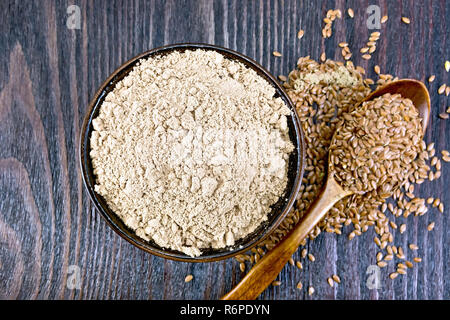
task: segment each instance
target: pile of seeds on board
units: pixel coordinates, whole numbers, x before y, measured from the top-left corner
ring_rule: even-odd
[[[291,211],[282,223],[260,247],[252,249],[248,254],[237,256],[241,271],[245,271],[246,263],[252,264],[257,262],[265,253],[276,245],[296,224],[306,212],[321,190],[325,181],[328,153],[332,137],[344,115],[353,111],[355,105],[375,88],[399,79],[389,74],[382,74],[378,65],[373,68],[378,77],[376,81],[364,77],[366,70],[349,61],[352,55],[345,41],[338,44],[346,64],[326,59],[325,52],[320,56],[321,64],[307,57],[302,57],[298,60],[297,68],[290,73],[288,78],[279,76],[291,99],[296,106],[305,135],[306,149],[306,164],[304,178],[297,200],[295,209]],[[390,262],[397,258],[396,270],[388,275],[392,279],[407,273],[407,270],[423,260],[415,254],[419,247],[411,242],[408,247],[411,252],[406,252],[407,248],[395,245],[392,232],[397,228],[402,235],[406,230],[406,224],[397,225],[389,216],[396,217],[423,216],[431,206],[444,213],[444,205],[439,198],[419,198],[414,195],[415,185],[421,184],[426,180],[432,181],[441,178],[441,161],[450,162],[450,152],[444,149],[439,157],[436,153],[433,142],[427,145],[423,140],[421,131],[417,137],[416,151],[417,155],[409,168],[408,180],[402,179],[401,186],[390,190],[383,186],[364,194],[355,194],[340,201],[328,212],[326,216],[309,234],[309,239],[313,240],[323,231],[341,235],[343,226],[353,225],[353,229],[348,235],[349,240],[361,235],[372,226],[377,234],[373,241],[381,249],[376,255],[377,265],[381,268],[387,267]],[[371,55],[376,49],[376,43],[380,37],[380,32],[372,32],[366,46],[360,50],[365,60],[371,59]],[[322,31],[323,38],[330,38],[332,22],[341,15],[339,10],[329,10]],[[308,258],[312,263],[316,258],[304,248],[306,239],[299,248],[301,259]],[[331,287],[341,282],[339,276],[335,274],[326,280]],[[303,270],[303,263],[290,258],[289,264]],[[449,87],[444,84],[439,87],[438,94],[448,94]],[[309,286],[307,291],[310,296],[315,292],[314,287]],[[434,229],[434,221],[427,226],[428,232]],[[389,18],[385,14],[380,22],[384,24]],[[297,39],[303,38],[304,30],[300,30]],[[300,290],[304,287],[300,281],[296,288]],[[349,16],[353,19],[354,11],[349,10]],[[410,19],[402,19],[403,23],[409,24]],[[429,82],[433,81],[435,77],[431,75]],[[445,112],[450,114],[450,106]],[[274,284],[281,285],[277,280]]]
[[[352,112],[343,115],[343,121],[337,130],[329,150],[330,158],[330,170],[329,175],[334,174],[334,178],[344,189],[363,194],[375,190],[386,198],[390,197],[396,190],[407,182],[411,174],[420,166],[426,172],[425,161],[421,160],[419,164],[414,163],[420,151],[419,142],[423,136],[422,123],[417,110],[411,100],[402,98],[400,94],[393,95],[386,94],[373,100],[364,103]]]

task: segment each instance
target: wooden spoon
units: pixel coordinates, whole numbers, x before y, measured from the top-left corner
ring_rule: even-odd
[[[222,300],[248,300],[257,298],[274,280],[297,249],[300,244],[334,204],[345,197],[350,195],[354,192],[345,190],[335,181],[333,175],[329,175],[321,192],[306,214],[301,222],[296,225],[290,233],[271,250],[265,254],[261,260],[253,266],[247,274],[229,293],[222,297]],[[358,106],[363,102],[368,101],[387,93],[395,94],[399,93],[405,98],[409,98],[418,110],[423,120],[423,125],[424,133],[427,126],[430,112],[430,99],[428,91],[424,84],[420,81],[409,79],[404,79],[389,83],[368,95]]]

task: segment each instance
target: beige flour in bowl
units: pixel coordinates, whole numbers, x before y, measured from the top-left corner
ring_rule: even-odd
[[[160,246],[180,251],[191,256],[200,256],[202,248],[223,248],[254,231],[267,218],[273,204],[279,200],[287,185],[288,158],[294,147],[288,136],[287,116],[291,113],[281,98],[275,98],[275,89],[254,71],[213,51],[197,49],[142,59],[106,96],[97,116],[92,122],[94,130],[90,138],[92,164],[96,178],[95,191],[105,199],[109,207],[141,238],[153,241]]]

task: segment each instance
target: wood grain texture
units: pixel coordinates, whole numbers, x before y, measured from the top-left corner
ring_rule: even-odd
[[[310,55],[317,60],[323,51],[329,58],[342,59],[336,43],[349,41],[354,63],[367,68],[369,76],[374,76],[373,66],[378,63],[382,72],[424,81],[433,73],[437,79],[429,86],[432,102],[432,114],[426,136],[426,142],[435,141],[437,150],[450,149],[448,138],[450,122],[439,119],[437,115],[449,105],[448,97],[436,94],[439,84],[449,83],[449,75],[444,68],[444,61],[449,59],[450,1],[387,1],[350,0],[298,1],[235,0],[101,1],[78,0],[62,1],[10,1],[0,1],[0,129],[0,298],[9,299],[217,299],[230,290],[243,276],[236,261],[232,259],[215,263],[193,264],[169,261],[144,253],[113,233],[92,207],[82,184],[77,154],[81,123],[89,101],[103,80],[126,60],[154,47],[177,42],[204,42],[224,46],[252,57],[275,75],[288,74],[300,56]],[[381,270],[381,290],[367,289],[367,266],[374,264],[377,247],[373,244],[374,231],[350,241],[344,236],[324,234],[308,244],[308,251],[315,255],[316,262],[303,261],[303,271],[287,265],[278,278],[283,285],[268,288],[259,299],[450,299],[449,267],[449,164],[443,164],[442,179],[417,186],[415,195],[440,197],[448,207],[443,215],[433,208],[423,218],[408,217],[405,234],[395,233],[395,242],[406,248],[409,243],[417,243],[423,262],[403,276],[391,281],[387,276],[394,266]],[[366,26],[368,4],[377,4],[390,19],[381,28],[381,37],[372,59],[366,62],[357,51],[365,45],[371,31]],[[328,9],[338,8],[343,11],[350,6],[355,12],[355,19],[345,17],[334,22],[332,38],[321,38],[322,19]],[[81,29],[67,29],[67,7],[74,4],[80,7]],[[80,269],[81,289],[69,289],[66,282],[74,278],[73,265]],[[325,280],[333,273],[340,274],[343,283],[331,289]],[[306,31],[304,37],[297,41],[296,34],[300,27]],[[411,25],[400,23],[400,16],[410,17]],[[426,232],[426,226],[433,221],[437,224],[432,232]],[[317,292],[311,297],[305,291],[310,284]],[[183,277],[193,273],[194,280],[186,284]],[[284,54],[280,59],[271,55],[274,49]],[[295,288],[300,279],[305,287],[302,291]],[[406,219],[396,218],[396,224],[402,224]],[[298,251],[293,258],[301,259]]]

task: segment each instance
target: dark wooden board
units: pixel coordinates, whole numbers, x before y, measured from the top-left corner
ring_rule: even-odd
[[[448,97],[436,94],[438,86],[450,80],[443,63],[450,58],[450,1],[343,1],[238,1],[187,1],[5,1],[0,2],[0,170],[0,298],[43,299],[217,299],[233,287],[243,275],[234,259],[214,263],[196,264],[173,262],[149,255],[124,241],[110,229],[91,205],[82,183],[77,153],[81,123],[89,101],[103,80],[122,63],[143,51],[166,44],[181,42],[201,42],[217,44],[239,51],[255,59],[275,75],[285,74],[295,67],[298,57],[308,55],[317,60],[324,50],[329,58],[342,59],[336,44],[347,39],[354,54],[353,62],[371,70],[375,64],[380,65],[382,72],[424,80],[434,73],[437,79],[429,86],[432,97],[432,117],[425,141],[436,141],[436,150],[448,149],[449,122],[437,118],[449,104]],[[267,288],[260,299],[450,299],[448,209],[443,215],[433,208],[424,217],[407,219],[408,230],[402,235],[395,233],[396,242],[405,248],[410,243],[418,243],[423,262],[403,276],[391,281],[386,277],[393,267],[381,271],[381,289],[367,289],[367,267],[375,262],[376,247],[373,242],[374,232],[370,231],[352,241],[343,236],[324,234],[307,246],[316,257],[316,263],[305,261],[303,272],[287,265],[280,275],[281,286]],[[371,61],[363,61],[358,51],[368,39],[367,6],[377,4],[390,18],[382,27],[378,48]],[[416,195],[440,197],[450,208],[449,182],[449,165],[444,163],[441,180],[425,183],[416,189]],[[335,22],[331,39],[321,38],[322,19],[328,9],[354,8],[355,19],[345,17]],[[68,8],[72,3],[80,7],[80,29],[67,29]],[[305,290],[295,289],[298,280],[315,287],[316,293],[309,298]],[[331,289],[325,279],[334,273],[339,274],[343,282]],[[76,274],[80,272],[80,289],[70,289],[67,284]],[[296,40],[296,34],[301,27],[306,32],[302,40]],[[400,16],[411,17],[411,25],[400,23]],[[183,277],[192,273],[195,280],[185,285]],[[427,232],[426,227],[432,220],[437,224],[432,232]],[[273,50],[283,52],[281,59],[271,55]],[[398,224],[406,219],[395,219]]]

